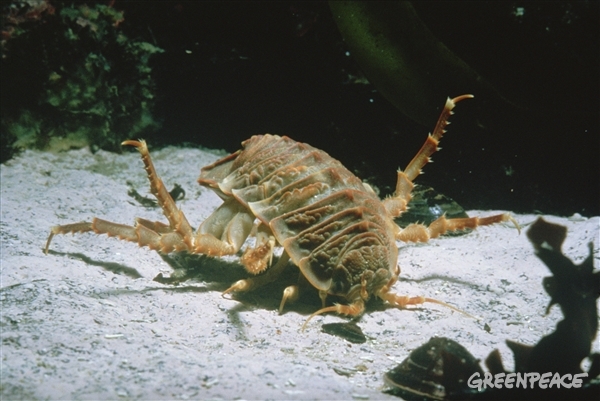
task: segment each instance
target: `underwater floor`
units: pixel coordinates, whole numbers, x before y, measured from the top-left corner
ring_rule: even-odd
[[[425,244],[401,244],[399,255],[402,277],[393,289],[401,295],[421,295],[445,301],[481,319],[476,320],[431,303],[414,310],[399,310],[374,303],[357,323],[368,339],[360,345],[320,331],[323,323],[344,322],[348,319],[330,314],[312,319],[304,332],[299,331],[304,321],[321,304],[315,292],[305,293],[281,315],[277,314],[282,289],[298,276],[291,266],[279,282],[233,299],[221,297],[221,292],[246,275],[235,257],[218,260],[206,258],[162,259],[157,253],[123,241],[90,234],[55,236],[47,256],[42,252],[51,226],[99,218],[130,225],[135,217],[164,221],[160,209],[142,206],[127,194],[131,184],[144,197],[149,191],[146,177],[137,151],[120,155],[100,151],[93,155],[85,149],[56,154],[28,151],[1,166],[1,218],[2,398],[61,399],[398,399],[384,393],[383,375],[433,336],[443,336],[456,340],[481,360],[498,347],[508,370],[513,368],[512,355],[503,341],[509,339],[532,345],[552,331],[562,316],[557,306],[544,316],[549,300],[541,281],[551,273],[534,255],[532,244],[509,223],[485,227],[462,236],[438,238]],[[152,153],[157,170],[168,188],[177,182],[187,193],[178,204],[195,227],[221,203],[218,197],[195,183],[201,167],[219,158],[215,152],[170,147]],[[600,218],[543,216],[548,221],[569,227],[563,252],[578,265],[588,254],[587,244],[593,241],[596,268],[600,257],[598,251]],[[192,266],[195,277],[176,286],[152,281],[159,273],[168,276],[173,268],[168,264]],[[538,218],[534,215],[514,215],[524,231]],[[497,211],[469,211],[469,215],[486,216]],[[597,336],[593,351],[600,352]]]

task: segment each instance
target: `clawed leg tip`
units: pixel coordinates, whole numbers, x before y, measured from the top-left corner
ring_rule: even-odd
[[[307,327],[308,323],[310,319],[311,318],[307,319],[303,325],[301,327],[300,332],[304,332]]]
[[[455,104],[461,101],[466,99],[470,99],[474,98],[474,95],[470,94],[464,94],[451,99],[449,99],[452,104]]]
[[[133,146],[137,148],[143,146],[144,142],[143,140],[135,141],[137,140],[126,140],[121,143],[121,146]]]

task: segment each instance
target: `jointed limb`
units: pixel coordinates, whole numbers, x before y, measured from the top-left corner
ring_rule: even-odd
[[[273,281],[281,274],[290,259],[289,255],[284,251],[283,253],[275,265],[268,269],[264,274],[246,279],[239,280],[222,293],[223,296],[232,292],[245,292],[257,288]],[[284,299],[287,299],[284,292]]]
[[[190,253],[199,253],[214,256],[233,254],[238,251],[251,231],[254,217],[244,206],[233,200],[227,201],[216,210],[201,226],[195,234],[182,211],[178,209],[174,201],[157,174],[153,164],[146,144],[144,140],[137,141],[127,140],[122,145],[131,145],[136,147],[140,153],[150,182],[151,192],[157,199],[169,224],[137,218],[134,226],[124,225],[96,218],[89,222],[83,222],[52,227],[45,248],[46,254],[54,236],[58,234],[89,232],[117,237],[119,239],[134,242],[165,254],[175,251],[186,251]]]
[[[401,296],[391,292],[391,288],[396,282],[400,273],[398,265],[394,274],[390,279],[387,284],[382,287],[377,293],[378,297],[394,306],[401,308],[406,308],[407,306],[418,305],[425,303],[433,303],[441,305],[472,318],[475,318],[467,313],[453,306],[441,301],[431,298],[420,296],[408,297],[410,296]]]
[[[303,332],[306,327],[309,321],[314,317],[321,314],[331,312],[337,312],[335,313],[351,316],[358,316],[362,314],[365,309],[365,305],[363,299],[358,299],[349,305],[337,304],[337,303],[332,306],[323,308],[310,315],[306,320],[303,325],[301,329]]]
[[[394,217],[398,217],[407,209],[407,205],[410,201],[412,197],[411,192],[414,186],[413,182],[420,173],[421,175],[421,170],[427,163],[431,161],[430,156],[439,149],[438,144],[446,130],[445,129],[449,123],[448,119],[453,114],[452,110],[459,101],[474,97],[471,95],[464,95],[451,99],[447,99],[445,106],[432,133],[428,135],[427,139],[420,150],[408,165],[404,171],[400,170],[398,172],[396,189],[393,196],[383,200],[384,205],[390,214]]]
[[[395,239],[406,242],[427,242],[430,238],[435,238],[449,231],[468,229],[475,229],[476,227],[489,225],[508,221],[513,222],[520,234],[520,227],[514,218],[508,213],[495,215],[482,218],[478,217],[447,219],[443,215],[428,226],[421,224],[409,224],[405,229],[398,228],[399,230]]]
[[[367,290],[368,280],[373,276],[371,271],[365,271],[361,277],[361,283],[355,287],[358,292],[357,298],[351,304],[347,305],[337,303],[332,306],[326,307],[324,303],[327,293],[321,290],[320,295],[323,302],[323,307],[309,316],[306,320],[302,327],[302,331],[305,329],[309,321],[314,317],[318,315],[330,312],[337,312],[335,313],[351,316],[359,316],[365,311],[365,303],[369,297]]]

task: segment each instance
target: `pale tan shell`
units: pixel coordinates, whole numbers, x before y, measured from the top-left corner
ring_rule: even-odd
[[[318,289],[333,294],[346,295],[351,286],[360,283],[360,276],[366,268],[374,272],[382,268],[390,271],[396,266],[397,250],[394,237],[395,229],[394,222],[375,193],[339,162],[323,151],[285,137],[267,134],[254,136],[242,143],[243,149],[201,169],[199,183],[212,189],[224,199],[233,197],[246,207],[263,223],[269,226],[275,237],[311,284]]]

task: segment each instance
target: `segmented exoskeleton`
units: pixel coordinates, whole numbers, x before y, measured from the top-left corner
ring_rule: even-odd
[[[503,214],[482,218],[445,219],[444,215],[428,226],[412,224],[402,230],[393,220],[408,208],[414,181],[437,148],[455,104],[472,95],[464,95],[447,101],[433,133],[429,135],[424,145],[404,171],[399,171],[394,195],[381,201],[368,184],[364,183],[341,164],[323,151],[289,138],[266,134],[254,136],[242,143],[242,149],[202,169],[198,183],[213,189],[225,202],[207,218],[194,233],[182,211],[178,209],[155,171],[145,142],[129,140],[122,144],[135,146],[140,152],[150,181],[151,189],[170,224],[137,218],[134,226],[122,225],[95,218],[91,221],[52,227],[46,246],[46,253],[54,234],[91,231],[138,243],[163,253],[178,251],[215,256],[236,254],[250,234],[256,236],[256,244],[244,251],[240,261],[254,276],[234,283],[225,293],[251,290],[274,280],[290,260],[300,269],[302,276],[319,291],[324,306],[308,318],[328,311],[355,316],[363,313],[366,301],[372,294],[398,307],[433,302],[457,309],[432,298],[399,296],[390,291],[400,272],[397,262],[398,252],[396,241],[426,241],[449,231],[486,225],[509,220],[517,224],[509,214]],[[285,288],[280,307],[281,312],[287,300],[296,299],[299,291],[298,284]],[[325,305],[328,294],[344,298],[348,304]],[[273,250],[277,244],[285,249],[278,262],[271,266]]]

